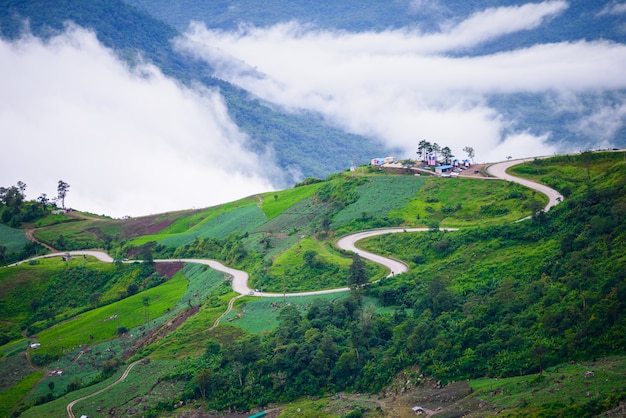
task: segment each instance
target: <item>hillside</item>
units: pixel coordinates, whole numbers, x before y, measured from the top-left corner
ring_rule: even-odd
[[[596,415],[623,402],[626,374],[621,356],[624,352],[625,304],[624,220],[626,204],[626,167],[622,153],[587,153],[532,161],[515,166],[511,172],[550,185],[567,197],[564,202],[523,222],[513,222],[545,204],[543,197],[517,184],[502,181],[386,175],[371,169],[336,174],[323,181],[306,182],[294,188],[256,196],[208,209],[121,220],[82,216],[46,215],[21,228],[38,226],[34,236],[59,250],[103,246],[116,259],[139,259],[145,263],[104,263],[88,256],[74,256],[71,260],[41,259],[0,270],[2,337],[2,414],[20,410],[23,416],[56,415],[70,402],[114,382],[128,364],[138,359],[125,383],[135,388],[132,393],[115,388],[74,406],[73,412],[93,416],[104,410],[121,414],[144,408],[151,417],[173,410],[181,398],[188,408],[245,410],[290,402],[305,395],[345,394],[344,404],[322,397],[319,402],[299,400],[297,404],[304,411],[321,411],[329,417],[371,409],[399,417],[417,402],[428,408],[488,415],[497,411],[525,416],[542,413]],[[427,227],[429,231],[381,235],[359,243],[360,247],[407,262],[408,272],[390,277],[380,265],[360,261],[337,247],[334,239],[346,233],[382,227]],[[213,259],[250,274],[250,286],[280,297],[235,296],[228,276],[201,264],[176,262],[182,258]],[[282,293],[343,287],[363,278],[371,283],[348,292],[283,298]],[[609,381],[588,394],[579,388],[600,379]],[[478,378],[470,391],[447,383]],[[358,401],[345,391],[373,394]],[[595,380],[586,380],[580,372],[593,370]],[[42,344],[38,349],[27,349],[29,341]],[[230,300],[234,309],[222,318]]]

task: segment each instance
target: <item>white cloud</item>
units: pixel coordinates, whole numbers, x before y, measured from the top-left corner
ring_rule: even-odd
[[[613,2],[612,4],[608,4],[597,14],[600,16],[609,14],[612,15],[617,15],[626,13],[626,3],[619,3]]]
[[[462,147],[473,146],[479,161],[495,161],[509,154],[516,158],[569,150],[566,144],[548,145],[549,131],[534,137],[528,133],[529,127],[507,120],[485,104],[487,95],[497,93],[537,93],[560,92],[574,95],[594,90],[626,88],[626,46],[606,41],[541,44],[526,48],[484,56],[450,56],[449,51],[457,52],[517,31],[532,29],[564,11],[569,6],[564,0],[489,9],[475,14],[435,34],[426,34],[408,30],[356,33],[322,31],[293,21],[268,28],[245,27],[236,32],[209,30],[200,24],[192,25],[186,37],[178,41],[178,48],[201,58],[215,59],[217,50],[223,63],[216,75],[243,87],[267,100],[289,108],[305,108],[320,112],[330,121],[352,132],[382,138],[388,145],[402,148],[407,156],[414,156],[419,139],[424,139],[451,147],[454,153],[462,155]],[[510,135],[512,126],[520,132]],[[527,141],[528,147],[519,146]]]
[[[598,142],[597,146],[600,148],[606,148],[611,146],[611,140],[619,130],[623,127],[626,122],[626,100],[618,104],[602,104],[597,106],[594,112],[581,118],[576,127],[580,131],[591,138],[595,138]]]
[[[0,185],[9,186],[20,180],[28,185],[27,196],[34,199],[41,193],[56,196],[56,184],[61,179],[71,185],[65,205],[110,216],[139,215],[214,205],[258,192],[272,189],[266,170],[272,170],[272,164],[245,150],[246,138],[229,118],[226,108],[218,92],[205,89],[188,89],[165,77],[155,68],[147,65],[131,70],[98,42],[93,33],[71,26],[66,32],[46,42],[30,37],[14,42],[0,41],[0,119],[2,159],[0,166]]]

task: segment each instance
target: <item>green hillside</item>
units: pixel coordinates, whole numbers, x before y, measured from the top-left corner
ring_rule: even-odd
[[[597,415],[626,400],[625,374],[626,296],[626,167],[623,153],[606,152],[536,160],[515,166],[510,172],[549,184],[567,198],[548,212],[532,212],[546,203],[544,196],[514,183],[495,180],[387,175],[365,168],[357,173],[340,173],[286,190],[251,197],[212,208],[132,219],[116,220],[81,215],[69,220],[42,212],[36,236],[49,244],[78,248],[89,234],[119,260],[127,258],[147,261],[143,263],[102,263],[90,257],[44,259],[0,269],[0,311],[2,338],[0,368],[8,378],[0,381],[5,415],[22,412],[23,416],[62,415],[69,401],[113,383],[131,361],[139,360],[125,382],[136,390],[120,391],[118,386],[72,408],[74,413],[97,416],[99,409],[123,415],[143,407],[147,416],[161,416],[181,401],[189,408],[248,411],[270,405],[284,405],[283,416],[292,416],[287,401],[314,416],[398,416],[417,402],[452,415],[473,412],[480,415],[543,416]],[[387,279],[383,268],[370,262],[357,271],[355,259],[334,244],[345,233],[388,227],[427,227],[427,231],[382,235],[359,242],[360,247],[407,262],[409,271]],[[261,298],[246,295],[235,300],[228,275],[199,264],[151,262],[151,259],[209,258],[250,273],[250,287],[277,293],[281,297]],[[315,296],[283,297],[286,292],[346,287],[353,274],[364,274],[370,285],[350,291]],[[325,395],[344,393],[344,403]],[[40,342],[40,348],[28,349],[27,343]],[[439,226],[460,228],[445,233]],[[231,301],[234,309],[221,319]]]

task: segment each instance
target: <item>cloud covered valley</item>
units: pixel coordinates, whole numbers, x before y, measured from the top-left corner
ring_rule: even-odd
[[[252,96],[288,113],[312,112],[334,127],[377,141],[398,152],[395,158],[415,158],[418,141],[425,139],[451,148],[454,154],[464,158],[463,147],[472,146],[480,162],[626,145],[626,45],[612,40],[583,38],[556,42],[540,42],[515,48],[480,51],[487,46],[549,25],[572,6],[567,1],[557,0],[486,9],[437,22],[437,31],[408,27],[361,31],[335,30],[292,19],[263,27],[244,22],[229,30],[212,28],[203,22],[191,22],[186,32],[170,40],[177,54],[211,68],[213,76],[242,88]],[[70,183],[67,205],[117,218],[214,205],[279,187],[280,165],[270,147],[260,150],[251,146],[249,135],[237,125],[219,88],[176,80],[138,52],[118,52],[101,44],[95,31],[70,22],[62,31],[44,40],[26,32],[16,40],[0,39],[0,120],[3,155],[0,170],[0,185],[7,186],[23,180],[28,186],[27,197],[34,200],[41,192],[53,197],[58,179]],[[624,4],[607,2],[589,8],[588,19],[626,15]],[[539,116],[552,120],[547,126],[528,116],[537,102],[542,106]],[[439,1],[413,1],[411,8],[439,8]],[[564,119],[556,133],[553,121]],[[506,108],[496,105],[506,100]]]

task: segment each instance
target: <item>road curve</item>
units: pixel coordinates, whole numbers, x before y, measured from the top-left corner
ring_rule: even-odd
[[[232,289],[241,295],[247,295],[263,297],[279,297],[308,296],[349,291],[348,287],[296,293],[270,293],[254,291],[248,286],[249,276],[247,272],[228,267],[217,261],[208,259],[166,259],[153,261],[158,262],[169,262],[176,261],[188,263],[194,263],[206,265],[215,270],[223,272],[232,277]],[[351,251],[370,261],[383,265],[389,270],[389,276],[406,272],[409,268],[404,262],[374,254],[357,248],[355,244],[361,239],[384,234],[406,232],[420,232],[427,231],[427,228],[389,228],[376,230],[364,231],[344,236],[337,241],[337,246],[342,249]],[[544,210],[548,210],[563,200],[563,196],[555,190],[541,184],[509,175],[505,172],[509,167],[527,161],[533,160],[534,158],[514,160],[494,164],[488,167],[488,172],[492,175],[501,179],[515,182],[538,191],[548,196],[549,201]],[[62,252],[49,254],[14,263],[6,267],[23,263],[35,259],[54,257],[66,255],[77,256],[83,255],[92,256],[103,262],[114,262],[113,258],[104,252],[92,250],[80,250],[76,251]]]
[[[355,245],[357,241],[365,238],[392,233],[413,232],[421,232],[428,231],[428,228],[388,228],[384,229],[380,229],[360,232],[348,235],[341,238],[336,243],[339,248],[351,251],[370,261],[380,264],[389,269],[388,277],[408,271],[408,267],[406,263],[398,260],[385,257],[359,249]],[[441,228],[447,231],[457,230],[457,228]]]
[[[554,206],[563,201],[564,197],[557,191],[545,185],[521,178],[510,175],[506,173],[507,169],[515,165],[528,161],[532,161],[536,158],[527,158],[492,164],[487,169],[488,173],[501,179],[515,182],[540,192],[548,196],[549,201],[544,210],[547,211]]]
[[[70,402],[66,407],[66,411],[69,418],[76,418],[72,410],[73,406],[77,403],[83,400],[88,399],[101,393],[107,390],[125,380],[129,373],[132,368],[142,360],[138,360],[130,364],[129,364],[119,379],[107,386],[97,391]]]

